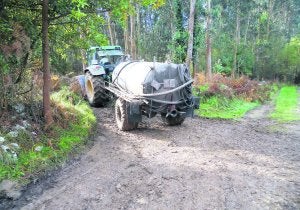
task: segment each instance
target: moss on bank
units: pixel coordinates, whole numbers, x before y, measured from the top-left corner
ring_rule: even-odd
[[[35,177],[43,172],[56,166],[62,163],[67,159],[69,155],[77,152],[82,148],[95,124],[96,120],[92,110],[86,102],[79,96],[71,92],[66,87],[61,90],[51,95],[51,104],[55,122],[50,132],[38,136],[37,140],[32,138],[31,133],[27,131],[22,132],[23,137],[19,135],[13,140],[18,142],[19,147],[16,151],[17,157],[10,161],[6,161],[10,158],[0,158],[0,181],[7,179],[17,180],[23,182],[28,182],[31,177]],[[32,142],[30,147],[22,147],[22,142],[27,139]]]

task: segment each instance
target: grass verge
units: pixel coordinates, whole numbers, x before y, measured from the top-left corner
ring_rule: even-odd
[[[91,130],[95,125],[96,119],[90,107],[78,96],[65,88],[51,95],[53,114],[55,121],[55,125],[50,133],[42,135],[35,139],[30,135],[30,132],[22,131],[13,141],[19,144],[19,148],[17,151],[17,158],[5,157],[4,153],[0,154],[0,182],[5,179],[10,179],[25,183],[31,180],[29,179],[64,162],[70,154],[79,150],[84,145]],[[24,142],[28,142],[25,145]]]
[[[286,87],[282,87],[277,98],[276,99],[276,106],[274,112],[271,113],[271,118],[275,119],[276,120],[284,122],[295,121],[300,120],[300,115],[296,113],[297,111],[298,101],[300,97],[299,96],[297,92],[297,87],[295,86],[284,86]]]
[[[208,98],[201,101],[200,108],[197,112],[198,115],[202,117],[212,118],[229,119],[234,119],[244,117],[245,113],[254,108],[258,106],[260,104],[257,102],[249,102],[243,99],[236,98],[230,99],[220,96],[213,96]]]
[[[213,74],[211,78],[206,78],[203,73],[198,73],[196,79],[196,87],[194,87],[193,92],[194,95],[200,96],[200,110],[198,110],[198,115],[202,117],[210,118],[233,119],[240,118],[244,116],[248,111],[269,100],[276,93],[278,88],[277,84],[273,84],[268,82],[261,82],[254,80],[252,80],[245,76],[242,76],[237,78],[227,77],[223,75],[219,74]]]

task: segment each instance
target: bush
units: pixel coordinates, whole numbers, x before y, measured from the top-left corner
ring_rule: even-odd
[[[19,146],[18,150],[13,150],[9,147],[6,153],[0,151],[0,181],[4,179],[16,179],[26,181],[28,181],[30,177],[35,176],[64,161],[70,153],[75,152],[83,145],[91,130],[95,124],[96,119],[90,107],[81,97],[65,88],[51,95],[51,103],[55,124],[48,133],[44,134],[40,133],[36,134],[33,126],[29,129],[19,131],[17,137],[9,137],[9,135],[2,131],[0,134],[5,136],[4,144],[9,146],[14,144]],[[35,133],[35,135],[30,134]]]
[[[257,101],[262,102],[270,99],[272,91],[272,86],[266,83],[259,83],[258,81],[252,80],[245,76],[239,78],[235,78],[227,77],[221,74],[214,74],[211,81],[203,80],[203,74],[198,74],[197,77],[198,86],[196,86],[196,92],[198,91],[201,96],[203,97],[222,96],[231,99],[235,97],[243,99],[250,102]],[[208,87],[203,90],[203,86]]]

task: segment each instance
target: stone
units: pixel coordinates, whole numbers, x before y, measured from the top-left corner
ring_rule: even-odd
[[[18,136],[18,132],[16,131],[11,131],[8,133],[8,137],[9,136],[14,138]]]
[[[19,114],[24,112],[25,108],[26,107],[22,104],[18,104],[14,106],[14,110],[15,109],[18,114],[19,112]]]
[[[26,128],[30,128],[31,126],[32,125],[25,120],[23,120],[22,123],[25,129]]]
[[[9,152],[10,150],[10,148],[9,147],[5,145],[1,145],[2,150],[6,152]]]
[[[0,184],[0,197],[9,198],[15,200],[16,200],[20,197],[22,193],[21,192],[21,188],[18,183],[10,180],[3,180]]]
[[[9,146],[5,145],[1,145],[1,149],[10,157],[15,161],[18,159],[17,153],[12,149],[12,145]]]
[[[38,152],[42,151],[43,147],[44,146],[36,146],[34,150],[37,152]]]
[[[0,144],[2,144],[5,140],[5,138],[0,136]]]
[[[13,128],[18,131],[21,130],[26,130],[25,127],[22,126],[18,124]]]
[[[116,191],[118,192],[122,192],[123,190],[122,191],[122,186],[119,182],[116,186]]]
[[[16,143],[12,143],[10,144],[13,148],[18,149],[19,149],[19,145]]]

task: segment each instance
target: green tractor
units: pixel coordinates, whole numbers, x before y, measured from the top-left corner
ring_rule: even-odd
[[[99,107],[104,106],[112,99],[112,94],[105,88],[111,80],[111,76],[113,71],[115,67],[122,59],[124,55],[122,50],[120,46],[104,46],[100,47],[96,46],[90,48],[87,53],[88,67],[84,70],[85,76],[85,86],[86,96],[90,105],[94,107]]]
[[[113,96],[117,99],[115,105],[115,115],[116,123],[119,129],[125,131],[135,129],[142,120],[142,115],[151,118],[159,114],[164,122],[168,125],[179,125],[183,123],[186,117],[192,117],[195,109],[199,109],[199,98],[192,95],[192,87],[193,79],[191,78],[189,70],[185,64],[177,64],[169,62],[149,62],[134,60],[126,60],[120,46],[107,46],[105,47],[92,47],[88,52],[88,57],[89,65],[85,70],[85,90],[87,98],[91,106],[105,106],[108,102],[112,101]]]

